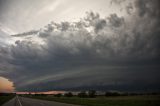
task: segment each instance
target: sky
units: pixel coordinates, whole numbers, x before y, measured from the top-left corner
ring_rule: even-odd
[[[14,92],[14,87],[13,82],[12,82],[5,78],[1,77],[0,78],[0,85],[1,83],[0,90],[2,92]]]
[[[22,0],[0,0],[0,78],[0,83],[10,81],[11,85],[5,89],[12,88],[11,92],[16,91],[22,92],[29,91],[33,92],[37,91],[41,92],[55,90],[88,90],[92,89],[99,90],[109,90],[132,91],[160,91],[160,83],[159,79],[160,75],[160,29],[160,4],[159,0],[81,0]],[[0,88],[0,92],[4,92],[2,91]]]

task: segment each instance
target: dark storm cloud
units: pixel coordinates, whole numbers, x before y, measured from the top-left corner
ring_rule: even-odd
[[[36,34],[39,32],[37,30],[33,30],[31,31],[18,34],[12,35],[10,36],[23,36]]]
[[[129,17],[121,17],[116,14],[111,14],[110,16],[102,19],[98,13],[88,12],[86,17],[78,22],[66,22],[58,23],[52,22],[37,32],[32,34],[37,36],[45,42],[43,43],[38,43],[26,40],[28,39],[14,42],[16,44],[9,47],[8,55],[12,58],[6,59],[8,63],[13,65],[17,68],[16,72],[2,73],[2,75],[7,76],[13,80],[17,89],[22,91],[26,90],[31,91],[37,90],[41,91],[57,89],[87,88],[91,88],[102,89],[108,87],[124,88],[124,89],[136,87],[146,89],[143,87],[149,86],[148,89],[158,90],[158,86],[154,86],[160,84],[158,80],[160,72],[159,73],[160,67],[159,68],[160,60],[160,39],[159,35],[160,31],[159,13],[160,11],[157,5],[158,0],[153,0],[152,2],[145,0],[140,2],[138,1],[134,1],[133,7],[136,11],[131,12]],[[18,36],[28,35],[28,31],[22,34],[18,34]],[[155,12],[154,14],[153,9]]]
[[[111,4],[114,4],[112,3],[117,4],[118,4],[118,5],[126,1],[127,0],[111,0]]]
[[[119,17],[115,14],[111,14],[110,17],[108,17],[109,22],[112,26],[117,27],[119,27],[124,24],[124,18],[123,17]]]
[[[148,16],[153,16],[154,18],[154,16],[158,18],[157,16],[160,16],[160,11],[159,13],[160,6],[159,8],[160,4],[160,1],[156,0],[137,0],[135,3],[135,5],[138,11],[139,16],[150,15]]]
[[[88,22],[89,22],[90,27],[91,26],[94,26],[94,30],[96,33],[100,30],[104,28],[106,25],[106,20],[104,19],[100,19],[100,17],[98,13],[94,14],[96,13],[90,12],[85,13],[87,14],[87,17],[84,19]]]
[[[4,11],[4,7],[5,7],[8,1],[6,0],[0,0],[0,11]]]
[[[130,16],[133,11],[133,7],[132,3],[129,3],[126,7],[126,11]]]

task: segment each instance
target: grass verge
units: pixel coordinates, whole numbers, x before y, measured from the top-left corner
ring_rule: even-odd
[[[15,96],[0,96],[0,106],[1,106],[6,102],[13,98]]]

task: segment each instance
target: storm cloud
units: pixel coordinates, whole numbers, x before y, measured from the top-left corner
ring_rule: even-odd
[[[160,86],[159,78],[160,72],[160,48],[159,50],[160,44],[160,17],[159,0],[135,0],[125,7],[127,14],[124,16],[119,16],[115,13],[114,13],[102,18],[100,14],[91,11],[86,13],[86,16],[79,21],[73,22],[69,22],[65,21],[60,23],[52,22],[40,29],[13,35],[11,36],[23,38],[14,42],[16,43],[4,48],[0,47],[0,65],[9,66],[9,68],[4,67],[0,67],[0,75],[10,78],[14,83],[17,90],[20,91],[38,91],[56,90],[83,89],[94,89],[103,90],[107,89],[126,90],[144,90],[147,86],[147,90],[159,90]],[[125,0],[121,0],[120,3],[126,2]]]

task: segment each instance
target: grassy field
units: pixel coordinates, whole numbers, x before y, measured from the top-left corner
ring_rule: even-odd
[[[160,96],[153,96],[149,95],[151,96],[127,96],[111,97],[104,97],[88,98],[71,97],[61,97],[45,96],[32,96],[32,98],[47,100],[52,101],[62,102],[64,103],[77,104],[85,106],[160,106]]]
[[[0,106],[14,97],[13,95],[9,96],[0,96]]]

